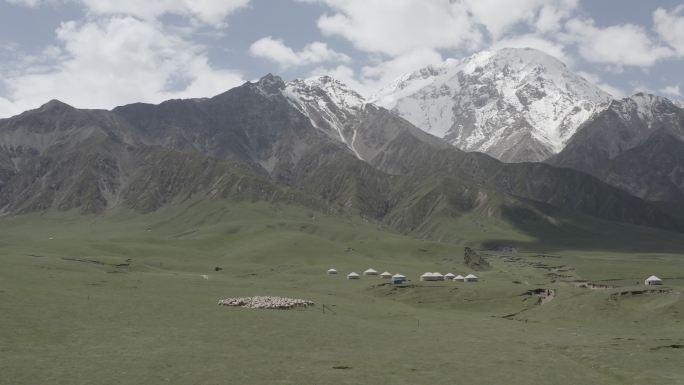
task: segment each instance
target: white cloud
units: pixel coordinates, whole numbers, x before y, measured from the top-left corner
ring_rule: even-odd
[[[507,48],[532,48],[537,49],[555,57],[570,67],[574,66],[574,60],[566,54],[564,45],[553,42],[533,34],[528,34],[526,35],[521,35],[504,39],[496,42],[492,45],[492,49]]]
[[[80,2],[85,7],[87,12],[96,15],[127,15],[149,20],[155,19],[168,14],[178,15],[192,19],[194,22],[219,27],[224,26],[226,17],[239,9],[247,6],[251,0],[122,0],[5,0],[11,3],[34,7],[50,2],[63,1],[61,2],[74,1]]]
[[[669,12],[662,8],[658,8],[653,14],[654,27],[655,29],[663,40],[676,50],[677,54],[684,57],[684,5],[680,5]]]
[[[660,89],[659,91],[663,94],[673,97],[678,97],[682,96],[679,85],[674,85],[672,86],[667,86]]]
[[[617,87],[608,84],[602,81],[600,77],[595,74],[582,71],[579,71],[578,74],[583,77],[588,81],[611,95],[615,98],[623,98],[627,96],[625,91]]]
[[[335,51],[329,48],[326,43],[319,42],[315,42],[308,44],[300,51],[296,52],[291,48],[285,45],[283,41],[269,36],[258,40],[250,46],[249,51],[252,56],[265,58],[279,64],[282,69],[286,69],[291,67],[302,66],[326,62],[349,62],[351,59],[346,55]]]
[[[617,25],[601,28],[595,26],[593,20],[586,20],[572,19],[565,24],[568,32],[567,39],[576,43],[581,56],[589,62],[609,64],[619,67],[627,66],[650,67],[659,61],[672,56],[672,50],[666,47],[661,46],[651,38],[643,27],[630,24]]]
[[[544,32],[556,30],[560,21],[568,17],[571,11],[577,7],[577,0],[518,0],[514,2],[498,0],[462,0],[469,11],[478,22],[486,27],[493,39],[497,40],[514,26],[520,23],[534,25],[539,31]]]
[[[61,60],[47,69],[42,66],[19,69],[10,76],[1,79],[7,91],[6,97],[15,109],[23,110],[34,107],[55,98],[82,108],[109,108],[122,104],[139,101],[156,102],[171,98],[188,97],[203,97],[221,92],[244,82],[238,72],[222,69],[216,69],[211,66],[202,47],[166,32],[159,23],[144,21],[130,17],[112,17],[83,23],[71,22],[63,23],[56,31],[62,54]]]
[[[472,23],[464,6],[460,3],[447,0],[317,0],[331,7],[334,13],[321,16],[318,21],[318,28],[327,36],[340,36],[352,42],[357,49],[367,52],[382,53],[394,56],[419,49],[456,48],[465,46],[472,47],[478,46],[482,38]]]

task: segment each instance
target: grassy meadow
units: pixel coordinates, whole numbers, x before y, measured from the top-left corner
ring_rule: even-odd
[[[453,243],[407,237],[378,224],[355,217],[329,216],[304,208],[263,204],[202,203],[168,208],[145,216],[122,212],[102,216],[84,216],[73,213],[37,214],[0,218],[0,385],[60,384],[514,384],[684,384],[684,256],[684,235],[598,222],[577,229],[578,238],[540,237],[493,219],[466,217],[451,225]],[[518,246],[518,253],[487,252],[493,269],[475,273],[482,279],[478,283],[419,282],[418,276],[425,271],[461,274],[473,272],[463,265],[463,246],[506,244]],[[216,306],[222,297],[269,295],[309,299],[317,305],[297,310],[256,310]],[[411,281],[397,288],[374,276],[352,281],[344,279],[349,271],[361,272],[369,267],[406,275]],[[644,293],[643,279],[654,273],[665,280],[662,293]],[[538,297],[523,294],[538,288],[556,290],[554,299],[538,306]],[[569,282],[587,280],[612,287],[603,289],[576,288]],[[337,276],[324,275],[331,266],[341,273]]]

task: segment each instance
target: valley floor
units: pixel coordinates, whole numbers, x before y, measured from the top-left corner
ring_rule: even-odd
[[[427,270],[463,274],[471,272],[463,263],[463,245],[432,242],[400,236],[376,224],[350,218],[331,218],[303,209],[241,204],[228,207],[191,207],[141,216],[121,214],[104,217],[85,217],[74,214],[34,215],[0,219],[0,384],[455,384],[684,384],[684,298],[684,258],[672,252],[654,253],[621,244],[620,252],[581,250],[524,250],[508,255],[490,253],[491,271],[475,272],[482,279],[478,283],[418,282],[419,275]],[[310,299],[317,305],[299,310],[257,310],[217,306],[219,298],[268,295]],[[361,272],[368,267],[402,273],[412,280],[403,287],[390,286],[380,278],[364,277],[355,282],[344,279],[349,271]],[[644,293],[643,279],[653,273],[666,280],[662,292]],[[540,306],[538,296],[524,294],[535,289],[551,289],[555,296]],[[575,281],[583,279],[609,288],[582,289]],[[331,266],[340,271],[338,276],[324,275]]]

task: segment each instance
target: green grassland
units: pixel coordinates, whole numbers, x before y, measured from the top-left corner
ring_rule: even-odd
[[[174,206],[144,215],[122,212],[100,216],[85,216],[73,213],[50,213],[1,218],[0,224],[0,384],[527,384],[684,384],[684,257],[683,235],[605,222],[566,223],[566,232],[550,229],[545,233],[480,215],[465,215],[456,221],[447,218],[433,240],[407,237],[377,223],[352,216],[330,216],[305,208],[264,204],[207,202]],[[427,270],[463,274],[471,272],[463,263],[463,246],[515,245],[519,251],[511,255],[488,252],[492,270],[475,272],[482,280],[476,283],[418,282],[418,276]],[[271,295],[311,299],[316,306],[297,310],[255,310],[216,306],[222,297]],[[402,287],[394,287],[377,277],[346,281],[346,272],[361,272],[369,267],[405,274],[412,280]],[[653,273],[665,279],[667,293],[623,294],[645,289],[635,284]],[[542,306],[524,292],[538,288],[556,289],[556,298]],[[582,279],[617,287],[597,290],[578,288],[563,282]],[[340,276],[324,275],[330,266],[340,270]]]

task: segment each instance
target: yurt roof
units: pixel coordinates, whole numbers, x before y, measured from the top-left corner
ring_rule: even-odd
[[[422,274],[421,277],[429,277],[433,276],[433,273],[431,272],[426,272]]]
[[[646,279],[646,281],[652,281],[656,280],[658,281],[662,280],[658,277],[654,275],[651,276]]]
[[[359,274],[355,272],[352,272],[347,275],[349,276],[359,276]]]
[[[465,277],[461,275],[457,275],[453,278],[456,279],[464,279]]]
[[[392,278],[407,278],[403,275],[399,274],[395,274]]]
[[[386,271],[382,273],[381,274],[381,275],[386,276],[391,276],[392,274]]]
[[[476,278],[478,277],[472,274],[468,274],[465,278]]]
[[[445,277],[452,277],[456,276],[452,273],[449,273],[445,274]]]
[[[372,268],[368,268],[370,269],[365,270],[365,273],[376,273],[378,272],[374,269]]]
[[[329,272],[337,272],[337,270],[333,268],[332,268],[327,271]]]
[[[443,275],[441,273],[437,272],[433,272],[432,275],[434,276],[443,277]]]

